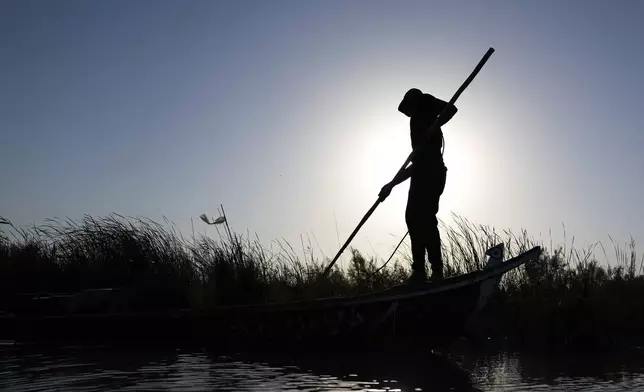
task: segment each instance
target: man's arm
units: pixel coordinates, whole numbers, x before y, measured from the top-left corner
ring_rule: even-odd
[[[403,182],[409,178],[412,174],[413,167],[413,163],[410,165],[397,175],[394,178],[389,184],[393,187]]]
[[[412,175],[413,164],[406,168],[401,172],[397,175],[394,178],[391,182],[382,187],[381,192],[380,190],[379,197],[380,201],[384,201],[389,195],[392,189],[397,185],[401,183],[407,179]]]
[[[445,106],[449,104],[447,109],[441,117],[440,115],[437,127],[441,127],[451,120],[453,116],[457,113],[458,110],[456,106],[447,102],[441,100],[435,97],[436,101],[436,105],[440,108],[439,114],[444,110]]]

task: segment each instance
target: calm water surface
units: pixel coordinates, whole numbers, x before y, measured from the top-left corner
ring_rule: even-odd
[[[504,351],[457,349],[445,355],[405,356],[332,356],[313,353],[305,357],[274,354],[268,355],[215,354],[204,350],[144,350],[104,348],[69,348],[43,351],[25,350],[0,347],[0,390],[17,392],[34,391],[142,391],[151,390],[176,391],[490,391],[644,391],[644,355],[637,350],[628,354],[593,356],[554,355],[548,356]]]

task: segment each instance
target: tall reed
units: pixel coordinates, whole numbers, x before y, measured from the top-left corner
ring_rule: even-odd
[[[163,224],[140,218],[129,218],[113,214],[98,218],[87,216],[78,221],[53,219],[40,226],[20,228],[0,217],[0,309],[10,309],[16,299],[27,293],[71,293],[94,288],[112,287],[123,289],[122,306],[131,309],[187,308],[201,309],[219,305],[307,299],[336,295],[349,295],[384,289],[403,282],[408,277],[410,260],[407,242],[389,265],[381,269],[379,261],[351,248],[349,264],[335,266],[328,275],[321,274],[330,260],[314,256],[310,240],[307,247],[302,240],[305,259],[300,258],[291,243],[276,240],[269,249],[263,246],[257,236],[234,234],[230,237],[213,238],[200,236],[187,240],[168,219]],[[596,255],[599,250],[607,257],[606,249],[598,243],[583,251],[565,245],[547,247],[533,240],[524,229],[518,235],[507,229],[499,232],[488,226],[475,224],[455,214],[451,225],[440,222],[447,276],[478,270],[484,266],[486,250],[499,243],[505,244],[506,257],[512,257],[539,244],[545,251],[538,262],[527,264],[506,274],[485,312],[487,333],[513,338],[517,341],[548,342],[555,344],[608,344],[617,341],[636,341],[644,330],[644,259],[637,255],[635,243],[632,239],[624,249],[611,240],[617,264],[600,263]]]

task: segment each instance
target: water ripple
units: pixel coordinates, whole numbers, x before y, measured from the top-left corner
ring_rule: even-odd
[[[375,358],[366,356],[349,358],[343,356],[311,359],[290,358],[250,359],[246,357],[214,355],[205,351],[187,352],[176,351],[141,352],[75,348],[48,352],[24,352],[13,350],[0,350],[0,390],[13,392],[52,391],[138,391],[147,390],[170,391],[383,391],[389,392],[454,390],[481,391],[621,391],[644,390],[644,361],[632,358],[604,362],[599,358],[536,357],[518,353],[471,353],[440,358]]]

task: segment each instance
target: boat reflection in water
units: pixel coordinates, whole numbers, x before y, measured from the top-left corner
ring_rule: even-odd
[[[263,354],[247,355],[248,360],[268,366],[286,367],[298,372],[307,374],[312,390],[321,390],[418,391],[482,391],[475,387],[470,372],[461,368],[457,362],[448,356],[423,350],[412,352],[407,350],[402,352],[384,354],[366,353],[361,354],[355,352],[336,355],[326,352],[306,354]]]

